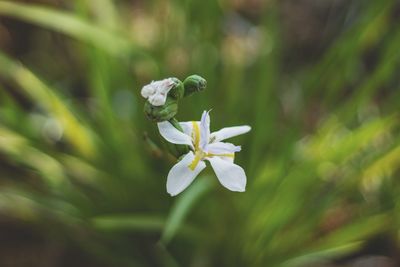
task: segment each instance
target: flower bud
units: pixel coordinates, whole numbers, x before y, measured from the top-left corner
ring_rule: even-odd
[[[176,78],[170,78],[174,80],[175,84],[175,86],[170,90],[169,95],[170,96],[174,98],[179,100],[180,99],[184,97],[184,91],[185,91],[183,83],[178,79]]]
[[[149,84],[144,86],[141,91],[141,95],[145,98],[147,98],[149,103],[154,106],[161,106],[165,104],[169,91],[176,86],[178,82],[176,78],[168,78],[163,80],[157,81],[153,81]]]
[[[191,75],[185,79],[183,83],[185,91],[184,95],[185,97],[197,92],[203,91],[206,87],[207,83],[205,79],[198,75]]]

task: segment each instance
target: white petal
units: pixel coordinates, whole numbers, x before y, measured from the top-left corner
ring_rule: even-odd
[[[221,156],[217,157],[225,161],[227,161],[231,163],[234,163],[234,157],[228,157],[224,156],[226,157]]]
[[[169,78],[159,81],[158,88],[158,92],[161,93],[167,94],[175,85],[175,81],[171,78]]]
[[[244,134],[250,131],[251,129],[251,127],[246,125],[244,126],[239,126],[229,127],[223,128],[218,131],[212,133],[210,137],[211,142],[216,142],[220,141],[239,135]]]
[[[183,159],[173,166],[168,175],[167,182],[167,191],[172,197],[180,193],[190,185],[198,174],[206,167],[206,164],[202,161],[199,162],[193,172],[189,167],[194,158],[193,152],[190,152],[184,156]]]
[[[157,123],[159,131],[162,137],[163,137],[169,142],[175,144],[183,144],[190,145],[192,148],[192,142],[191,137],[185,134],[174,127],[170,122],[166,121],[162,122]]]
[[[212,143],[208,145],[207,144],[207,148],[206,152],[214,154],[228,154],[238,152],[242,149],[241,148],[240,146],[236,146],[230,143],[220,142],[215,142],[217,143]]]
[[[163,80],[157,81],[153,81],[149,84],[144,86],[141,91],[141,95],[145,98],[148,98],[149,102],[154,106],[161,106],[165,104],[168,92],[174,87],[176,83],[175,83],[174,79],[170,78],[168,78]]]
[[[148,101],[154,106],[161,106],[165,104],[167,97],[166,95],[158,93],[151,95],[148,99]]]
[[[190,122],[181,122],[179,123],[182,128],[184,133],[189,136],[192,136],[193,126],[193,125],[192,121],[188,121]]]
[[[147,98],[152,95],[156,92],[156,88],[153,83],[153,82],[149,84],[144,86],[143,87],[141,91],[141,95],[145,98]]]
[[[204,110],[200,123],[200,147],[203,148],[209,143],[210,131],[210,121],[209,112],[205,111]]]
[[[224,160],[218,157],[207,158],[211,164],[211,165],[215,172],[218,179],[223,186],[232,191],[243,192],[245,191],[246,183],[246,176],[244,171],[241,167],[226,160]]]

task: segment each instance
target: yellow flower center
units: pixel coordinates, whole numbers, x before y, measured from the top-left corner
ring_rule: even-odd
[[[225,153],[221,154],[205,153],[200,147],[200,131],[198,123],[194,121],[192,121],[192,128],[193,126],[192,134],[192,138],[194,145],[194,151],[195,157],[194,159],[189,166],[189,168],[193,171],[194,171],[200,161],[206,157],[212,157],[216,156],[225,157],[229,157],[234,158],[234,153]]]

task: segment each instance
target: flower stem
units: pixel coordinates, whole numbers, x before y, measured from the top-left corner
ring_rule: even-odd
[[[169,122],[177,129],[182,132],[183,132],[183,130],[179,123],[179,121],[174,117],[170,119]]]

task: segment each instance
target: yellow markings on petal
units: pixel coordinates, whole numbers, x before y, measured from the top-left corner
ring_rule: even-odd
[[[195,151],[197,151],[199,149],[200,139],[200,131],[198,123],[194,121],[192,121],[193,130],[192,131],[192,136],[194,144]]]
[[[200,151],[199,151],[197,152],[196,152],[194,160],[193,160],[189,166],[189,167],[193,172],[202,158],[203,160],[204,154],[204,153]]]
[[[193,126],[192,134],[192,138],[194,145],[194,149],[195,157],[194,159],[188,167],[193,171],[194,171],[201,159],[202,160],[204,158],[205,154],[200,148],[200,131],[198,123],[194,121],[192,121],[192,128]]]
[[[194,147],[194,158],[190,165],[188,167],[193,171],[195,170],[199,162],[205,158],[206,157],[212,157],[216,156],[221,157],[227,157],[235,159],[234,158],[234,153],[225,153],[219,154],[209,153],[205,153],[200,147],[200,130],[198,122],[192,121],[192,125],[193,129],[191,135],[193,141]]]

